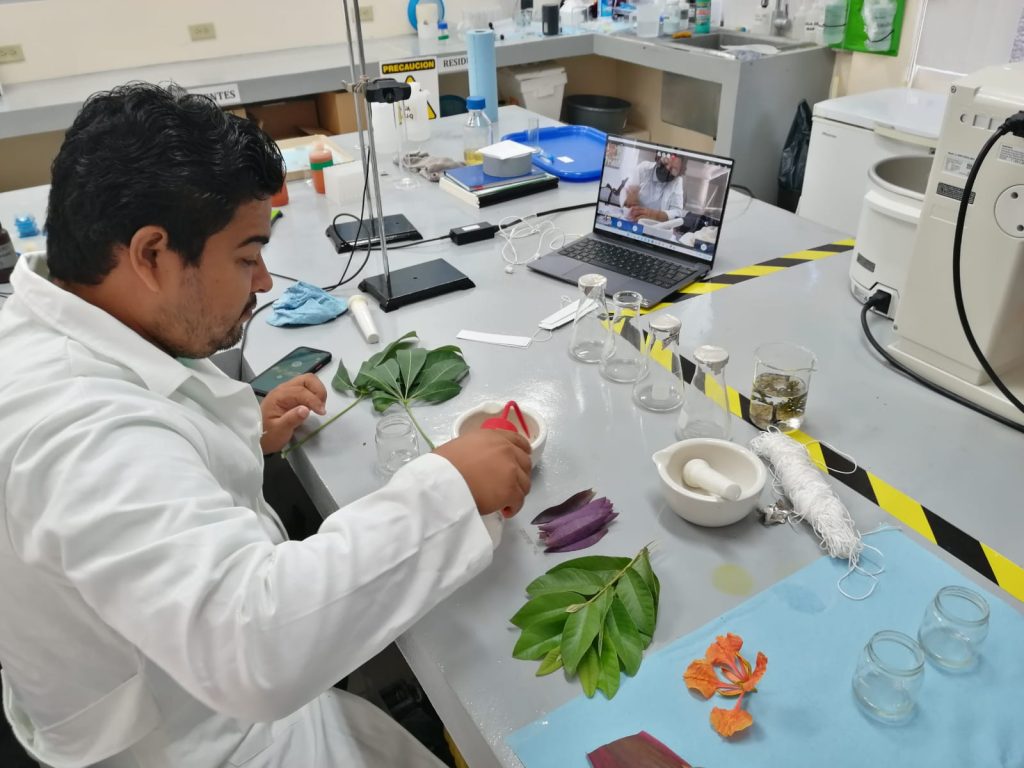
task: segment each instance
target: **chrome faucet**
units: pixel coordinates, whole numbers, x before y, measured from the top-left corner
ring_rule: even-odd
[[[781,35],[787,31],[791,26],[791,22],[788,13],[788,1],[784,8],[781,0],[776,0],[776,5],[771,15],[771,27],[775,35]]]

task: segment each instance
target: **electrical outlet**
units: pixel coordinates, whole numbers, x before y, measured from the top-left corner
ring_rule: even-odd
[[[23,62],[25,58],[22,46],[19,44],[14,44],[10,45],[0,45],[0,64],[5,64]]]
[[[216,38],[216,32],[214,23],[209,22],[197,24],[189,25],[188,29],[191,41],[196,42],[201,41],[212,40]]]
[[[361,22],[372,22],[374,19],[373,5],[363,5],[359,7],[359,17]]]

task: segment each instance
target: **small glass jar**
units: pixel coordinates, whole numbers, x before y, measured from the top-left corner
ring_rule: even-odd
[[[668,412],[680,407],[683,401],[683,383],[681,363],[678,353],[678,345],[681,323],[677,317],[667,314],[654,317],[650,323],[650,331],[644,349],[644,371],[634,386],[633,393],[634,402],[644,409],[656,412]]]
[[[643,377],[645,372],[642,331],[639,326],[640,310],[644,299],[640,293],[633,291],[619,291],[613,295],[610,307],[610,314],[604,350],[600,364],[600,372],[603,377],[616,383],[632,383]]]
[[[755,351],[755,371],[751,394],[750,417],[753,424],[764,431],[774,427],[783,432],[789,432],[800,429],[805,418],[811,374],[817,370],[817,358],[811,351],[801,346],[784,342],[775,342],[760,345]]]
[[[917,697],[923,683],[924,667],[924,653],[919,645],[910,637],[900,632],[885,630],[873,635],[861,653],[853,678],[853,691],[858,702],[868,715],[883,722],[900,723],[909,720],[915,710]]]
[[[385,416],[378,421],[375,431],[375,440],[377,455],[377,468],[381,475],[389,477],[406,464],[419,456],[419,442],[415,427],[405,414],[393,414]]]
[[[988,634],[990,613],[987,601],[979,594],[967,588],[956,586],[947,586],[939,590],[926,610],[918,632],[919,643],[927,655],[938,666],[952,670],[963,670],[973,667],[978,658],[978,647]]]
[[[569,348],[569,355],[580,363],[597,364],[601,362],[609,332],[608,323],[609,311],[605,294],[607,277],[597,274],[585,274],[578,279],[579,299],[573,325]]]
[[[728,404],[728,390],[725,375],[725,369],[729,360],[729,353],[723,348],[704,344],[694,351],[695,367],[693,378],[686,390],[685,400],[677,422],[676,434],[679,439],[709,438],[731,440],[731,415]]]

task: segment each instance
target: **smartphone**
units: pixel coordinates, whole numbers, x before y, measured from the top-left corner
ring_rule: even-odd
[[[302,374],[316,372],[323,368],[331,359],[331,352],[303,346],[293,350],[281,359],[255,377],[249,382],[257,396],[266,396],[269,391],[275,387]]]

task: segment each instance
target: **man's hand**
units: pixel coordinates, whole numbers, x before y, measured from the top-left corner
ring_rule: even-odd
[[[532,466],[530,456],[531,448],[529,442],[520,434],[504,430],[491,430],[480,429],[471,432],[438,447],[434,452],[453,464],[463,477],[471,492],[481,515],[501,510],[506,517],[511,517],[520,510],[531,487],[530,473]]]
[[[314,374],[306,373],[279,385],[270,391],[261,403],[263,422],[263,434],[261,438],[261,446],[264,454],[277,453],[291,440],[294,431],[305,421],[311,411],[321,415],[325,415],[326,388]]]
[[[628,218],[634,221],[644,218],[652,219],[663,222],[668,220],[668,216],[664,211],[640,206],[632,206],[629,210]]]

